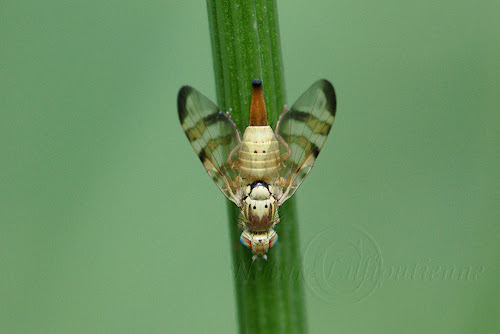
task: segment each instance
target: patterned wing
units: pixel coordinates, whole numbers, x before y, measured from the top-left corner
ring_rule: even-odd
[[[238,172],[234,165],[238,155],[240,140],[239,133],[234,123],[228,115],[220,110],[213,102],[192,87],[185,86],[180,89],[178,96],[178,111],[180,122],[185,133],[193,148],[210,176],[227,198],[239,206],[240,200],[236,194],[237,190],[235,182]]]
[[[331,83],[326,80],[319,80],[310,87],[296,102],[290,109],[283,112],[277,124],[276,133],[284,139],[288,145],[289,150],[280,173],[283,181],[283,193],[279,200],[280,205],[293,195],[311,169],[321,150],[331,129],[334,120],[336,109],[336,99],[334,89]]]

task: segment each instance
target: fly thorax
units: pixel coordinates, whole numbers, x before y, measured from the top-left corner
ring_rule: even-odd
[[[244,200],[243,211],[244,217],[249,229],[253,231],[267,231],[274,225],[277,208],[276,201],[274,197],[271,193],[267,184],[261,181],[257,181],[247,187],[248,195]]]

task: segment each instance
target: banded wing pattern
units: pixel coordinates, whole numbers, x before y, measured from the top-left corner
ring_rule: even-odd
[[[334,89],[332,85],[329,81],[323,79],[316,82],[303,94],[289,110],[283,112],[278,122],[276,132],[280,136],[286,141],[289,147],[289,154],[284,162],[285,167],[280,170],[280,175],[284,180],[284,185],[283,194],[279,200],[280,205],[291,197],[300,185],[311,169],[326,140],[332,126],[335,117],[336,107],[336,99]]]
[[[234,165],[237,158],[240,141],[239,133],[234,123],[228,115],[220,110],[215,104],[202,94],[195,89],[189,86],[183,86],[178,93],[178,112],[181,125],[188,139],[197,155],[210,176],[227,198],[239,206],[240,200],[236,195],[237,189],[235,183],[238,172]],[[231,155],[233,157],[231,161],[228,160]]]

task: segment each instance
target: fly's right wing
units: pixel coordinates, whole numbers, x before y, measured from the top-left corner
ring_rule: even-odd
[[[334,89],[332,85],[329,81],[323,79],[316,82],[299,98],[289,110],[283,112],[278,122],[276,132],[287,144],[289,150],[284,162],[284,166],[280,171],[280,176],[284,179],[283,190],[283,194],[278,200],[280,205],[293,195],[310,171],[320,152],[332,127],[336,111],[336,99]]]
[[[215,104],[197,90],[189,86],[183,86],[178,93],[178,111],[180,122],[185,133],[195,152],[210,176],[227,198],[239,206],[241,201],[237,194],[237,186],[235,181],[238,175],[238,171],[235,167],[235,159],[237,158],[241,140],[237,129],[234,123],[228,115],[220,110]]]

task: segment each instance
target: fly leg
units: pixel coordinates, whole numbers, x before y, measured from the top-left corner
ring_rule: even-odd
[[[291,152],[288,143],[280,136],[278,132],[281,124],[283,115],[288,111],[288,107],[285,105],[284,109],[280,116],[276,126],[275,135],[276,137],[286,149],[286,153],[282,154],[280,158],[280,162],[286,161],[291,154]]]
[[[245,231],[243,230],[247,229],[247,227],[245,221],[243,217],[243,214],[241,210],[240,213],[238,217],[238,227],[241,231]]]

